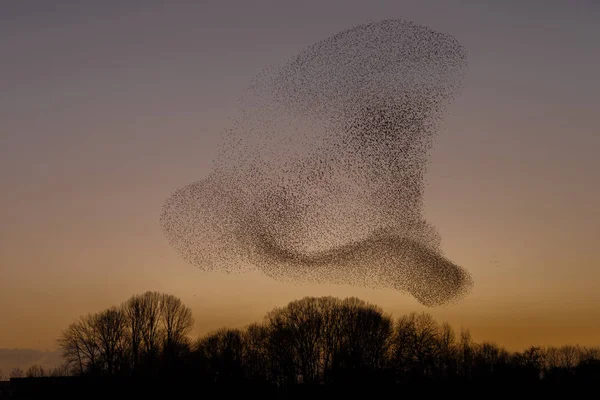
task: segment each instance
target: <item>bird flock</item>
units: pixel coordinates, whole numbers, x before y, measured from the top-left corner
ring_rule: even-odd
[[[209,176],[174,192],[163,205],[160,222],[169,242],[185,260],[205,270],[240,272],[256,269],[277,280],[296,283],[328,283],[392,289],[409,293],[425,306],[436,306],[464,297],[473,285],[471,274],[442,255],[440,237],[435,228],[423,218],[423,195],[428,154],[447,106],[459,94],[467,65],[467,52],[453,37],[407,21],[385,20],[356,26],[313,44],[286,62],[263,70],[242,94],[239,109],[229,128],[224,131],[222,143]]]

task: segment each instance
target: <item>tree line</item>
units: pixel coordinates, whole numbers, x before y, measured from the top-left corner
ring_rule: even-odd
[[[148,292],[132,297],[121,305],[81,317],[62,332],[58,343],[65,362],[64,371],[81,376],[118,376],[173,377],[195,382],[232,384],[247,383],[280,386],[303,384],[344,384],[363,383],[390,384],[488,382],[519,382],[528,383],[561,382],[600,379],[600,347],[591,348],[578,346],[548,347],[531,347],[521,352],[511,352],[490,342],[475,343],[467,330],[456,332],[448,323],[439,323],[426,313],[413,313],[394,319],[378,307],[355,298],[307,297],[271,311],[259,322],[242,329],[221,329],[192,340],[188,335],[194,323],[191,310],[174,296],[155,292]],[[32,375],[39,376],[40,370],[33,370]]]
[[[7,377],[3,376],[3,372],[0,368],[0,381],[5,379],[12,378],[27,378],[50,377],[56,377],[67,376],[71,374],[70,368],[66,365],[61,365],[51,368],[44,369],[41,365],[34,364],[24,370],[18,367],[12,369]]]

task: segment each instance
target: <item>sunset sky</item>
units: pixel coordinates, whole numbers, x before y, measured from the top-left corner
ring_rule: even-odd
[[[268,310],[304,296],[355,296],[378,305],[395,316],[414,311],[426,311],[458,328],[469,328],[475,340],[489,340],[517,351],[529,345],[600,344],[600,119],[600,3],[594,0],[554,1],[434,1],[413,0],[195,1],[51,1],[3,0],[0,11],[0,348],[55,349],[59,332],[80,315],[121,303],[133,294],[153,290],[177,295],[192,309],[196,320],[194,336],[222,326],[241,327],[262,317]],[[425,216],[440,232],[445,256],[470,271],[476,284],[471,294],[457,304],[428,309],[405,293],[348,286],[283,284],[258,273],[236,275],[203,272],[182,260],[169,245],[158,224],[161,207],[174,190],[209,175],[222,131],[227,128],[240,94],[262,67],[282,61],[313,43],[354,25],[389,18],[407,19],[453,36],[470,52],[464,91],[450,107],[431,153],[425,196]]]

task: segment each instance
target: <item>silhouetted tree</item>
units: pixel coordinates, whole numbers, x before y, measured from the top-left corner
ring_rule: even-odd
[[[82,317],[76,322],[71,324],[61,335],[58,341],[59,347],[66,362],[72,368],[75,373],[81,374],[95,372],[100,369],[99,361],[100,357],[100,350],[98,345],[95,316],[89,313],[87,316]]]
[[[17,368],[13,368],[10,375],[11,378],[21,378],[25,375],[24,374],[22,370],[23,369]]]
[[[271,381],[271,358],[269,352],[269,338],[270,332],[265,326],[258,324],[252,324],[248,326],[243,334],[243,364],[246,378],[249,382],[256,383],[265,383]]]
[[[599,360],[600,358],[600,347],[579,347],[579,360],[580,364],[582,362],[594,360]]]
[[[95,315],[94,321],[97,341],[97,345],[101,359],[104,364],[103,368],[110,376],[125,365],[126,343],[126,335],[125,316],[121,309],[114,307]]]
[[[218,383],[241,382],[244,380],[244,370],[243,365],[244,347],[243,336],[241,330],[229,329],[223,329],[212,333],[199,340],[196,345],[196,350],[200,367],[200,373],[211,383]]]
[[[157,292],[146,292],[141,297],[142,306],[144,314],[141,327],[142,346],[143,346],[145,362],[151,368],[153,368],[159,353],[161,341],[160,321],[161,305],[161,295]]]
[[[31,365],[27,370],[25,374],[26,377],[30,378],[34,378],[41,377],[45,376],[45,373],[44,368],[38,365]]]
[[[65,363],[63,364],[58,366],[51,369],[49,376],[54,377],[62,377],[71,375],[71,372],[69,366]]]
[[[458,345],[457,357],[458,371],[459,375],[463,380],[467,381],[472,379],[472,372],[474,356],[473,344],[470,332],[467,330],[461,330],[460,337]]]
[[[442,323],[438,336],[438,363],[436,367],[438,377],[445,380],[455,378],[458,374],[459,353],[460,349],[456,338],[456,334],[452,328],[448,323]]]
[[[580,362],[580,348],[576,346],[567,345],[559,348],[553,347],[546,348],[544,352],[544,359],[545,363],[544,374],[546,380],[558,382],[567,382],[572,380],[577,366]]]
[[[527,381],[539,381],[542,376],[545,361],[542,349],[539,347],[532,346],[521,353],[517,353],[515,356],[516,362],[522,370],[522,378]]]
[[[333,352],[331,359],[330,375],[336,380],[345,383],[354,382],[358,379],[375,379],[375,371],[386,368],[388,354],[392,343],[393,321],[378,308],[355,298],[350,298],[332,305],[331,311],[328,315],[328,324],[334,328]]]
[[[394,337],[394,346],[393,350],[395,366],[400,379],[403,380],[409,379],[413,381],[422,379],[433,376],[434,368],[439,349],[439,337],[438,326],[434,319],[428,314],[423,313],[421,314],[412,313],[402,317],[397,321]]]
[[[505,378],[511,366],[511,358],[509,352],[493,343],[488,342],[484,342],[481,344],[474,346],[474,357],[473,359],[474,365],[472,369],[473,373],[473,377],[479,381],[483,381],[487,382],[493,380],[501,380]]]
[[[161,297],[161,304],[160,313],[163,331],[164,331],[163,360],[163,366],[167,371],[177,367],[179,357],[189,349],[189,345],[187,335],[194,323],[191,310],[183,304],[180,299],[172,295],[163,294]]]
[[[596,383],[600,381],[600,349],[596,348],[592,348],[590,349],[584,349],[582,352],[581,358],[579,363],[575,370],[575,374],[579,382],[585,382]]]
[[[143,328],[145,324],[146,314],[145,304],[142,295],[134,295],[127,301],[122,306],[126,319],[126,324],[130,341],[130,346],[132,361],[131,359],[133,370],[137,369],[140,361],[141,351],[141,347],[143,339]]]
[[[322,339],[322,329],[324,322],[319,307],[319,300],[315,298],[306,298],[289,303],[286,307],[274,310],[268,316],[268,322],[271,333],[271,347],[278,366],[286,376],[287,383],[294,383],[288,380],[300,380],[305,383],[318,383],[321,370],[321,354],[320,343]]]

